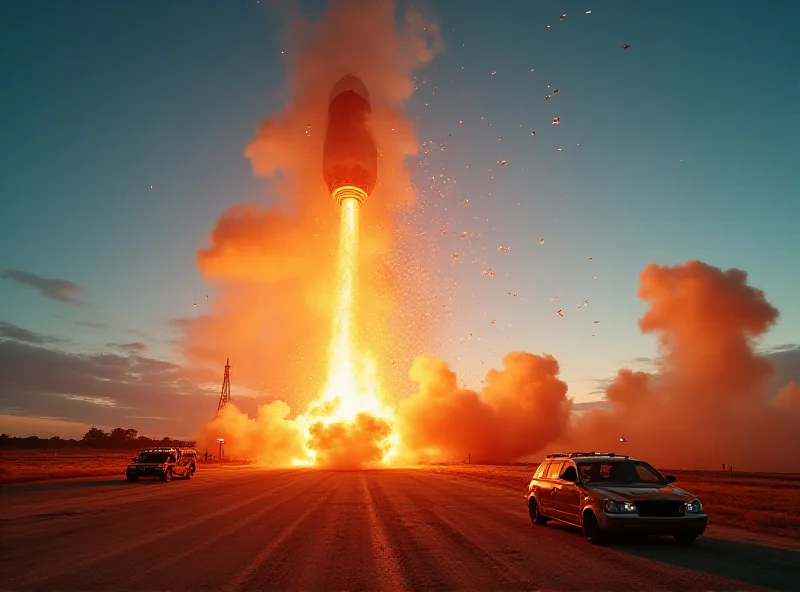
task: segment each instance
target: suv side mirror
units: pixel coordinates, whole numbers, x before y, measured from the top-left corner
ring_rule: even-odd
[[[667,484],[675,482],[677,480],[675,476],[673,475],[665,475],[665,480]]]

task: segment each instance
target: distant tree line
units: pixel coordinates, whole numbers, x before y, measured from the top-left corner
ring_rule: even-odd
[[[6,434],[0,434],[0,448],[9,449],[59,449],[77,447],[82,447],[96,449],[122,449],[126,450],[158,446],[194,446],[194,442],[179,440],[167,437],[156,439],[139,435],[136,429],[115,428],[108,432],[92,426],[80,440],[72,439],[64,439],[57,436],[49,438],[40,438],[36,436],[22,437],[13,437]]]

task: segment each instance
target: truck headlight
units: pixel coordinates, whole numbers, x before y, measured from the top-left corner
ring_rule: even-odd
[[[627,502],[617,502],[613,500],[607,499],[604,504],[604,511],[609,514],[628,514],[639,513],[636,507],[633,503]]]
[[[700,501],[696,499],[692,501],[685,504],[685,510],[687,514],[693,514],[702,513],[703,509],[702,505]]]

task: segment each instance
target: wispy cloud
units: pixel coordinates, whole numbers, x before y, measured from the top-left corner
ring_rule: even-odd
[[[0,320],[0,339],[9,339],[21,342],[40,345],[54,341],[53,339],[43,335]]]
[[[18,283],[22,285],[36,289],[41,294],[46,297],[59,302],[71,304],[78,304],[83,301],[84,291],[83,287],[73,282],[67,280],[50,278],[46,278],[33,273],[21,270],[9,269],[5,269],[0,274],[0,276]]]
[[[147,346],[145,343],[136,341],[138,342],[122,343],[111,343],[107,344],[108,347],[115,348],[124,352],[135,355],[139,355],[144,354],[147,350]]]
[[[134,351],[138,346],[130,344],[128,349],[97,353],[77,353],[17,340],[0,340],[0,414],[33,417],[54,417],[79,424],[133,427],[143,432],[164,430],[164,418],[168,418],[170,435],[189,434],[214,414],[218,399],[217,387],[210,389],[186,379],[181,366]],[[236,405],[249,412],[255,412],[256,400],[237,393]]]

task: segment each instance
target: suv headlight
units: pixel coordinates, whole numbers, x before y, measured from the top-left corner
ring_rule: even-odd
[[[685,510],[687,514],[693,514],[702,513],[703,509],[702,505],[700,501],[696,499],[692,501],[685,504]]]
[[[609,514],[628,514],[639,513],[636,507],[633,503],[627,502],[617,502],[613,500],[607,499],[604,504],[604,511]]]

